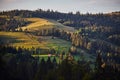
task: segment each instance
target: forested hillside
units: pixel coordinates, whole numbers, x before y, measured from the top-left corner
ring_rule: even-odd
[[[103,14],[104,13],[92,14],[89,13],[83,14],[79,12],[74,13],[72,12],[67,13],[63,13],[56,11],[50,10],[48,9],[47,11],[40,9],[34,11],[26,10],[18,10],[4,11],[0,12],[0,75],[0,79],[5,80],[117,80],[119,79],[120,67],[120,12],[115,12]]]
[[[35,17],[46,18],[53,19],[59,21],[59,22],[65,24],[63,25],[68,25],[74,27],[82,27],[94,25],[99,26],[116,27],[118,30],[118,28],[120,24],[120,12],[115,12],[103,14],[103,13],[96,14],[92,14],[88,13],[84,14],[80,13],[79,11],[74,14],[72,12],[66,13],[61,13],[57,11],[50,10],[48,9],[47,11],[41,10],[43,9],[39,9],[34,11],[24,10],[19,10],[5,11],[4,13],[4,11],[0,13],[2,16],[2,14],[10,16],[14,16],[29,17]]]

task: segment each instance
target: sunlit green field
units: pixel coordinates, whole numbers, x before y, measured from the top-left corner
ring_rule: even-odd
[[[29,33],[21,32],[0,32],[0,41],[4,43],[5,44],[9,44],[7,45],[13,46],[17,48],[19,47],[23,48],[30,49],[34,47],[35,48],[47,49],[51,49],[51,48],[56,50],[58,53],[62,53],[64,51],[66,53],[68,53],[68,51],[71,46],[71,42],[61,39],[57,38],[52,39],[51,36],[36,36]],[[74,32],[75,30],[74,28],[62,25],[63,24],[56,22],[58,21],[48,19],[38,18],[25,18],[23,19],[31,22],[33,22],[27,25],[22,27],[23,31],[25,30],[23,29],[26,29],[31,32],[34,31],[38,30],[36,31],[38,31],[42,29],[49,29],[54,27],[56,28],[70,32]],[[83,50],[82,51],[79,47],[78,50],[81,53],[85,53],[82,55],[84,55],[86,60],[94,60],[94,58],[89,57],[92,56],[86,53],[87,52],[82,52]],[[48,55],[37,55],[35,56],[45,57],[47,60]],[[78,56],[74,56],[74,58],[78,59],[82,56],[79,55]],[[21,17],[15,16],[16,19],[19,18]],[[3,16],[1,17],[5,17],[7,16]]]
[[[71,43],[67,41],[60,39],[57,38],[53,39],[49,36],[47,37],[40,37],[32,35],[27,33],[21,32],[0,32],[0,41],[1,41],[6,44],[8,44],[15,47],[27,48],[31,49],[30,48],[34,47],[35,48],[39,48],[48,49],[52,48],[56,50],[61,51],[62,50],[67,51],[68,49],[71,45]]]
[[[62,53],[63,50],[65,52],[68,53],[68,51],[71,46],[71,42],[67,41],[57,38],[52,39],[51,36],[46,36],[42,37],[44,36],[38,36],[40,37],[29,34],[27,34],[23,32],[0,32],[0,41],[4,42],[6,44],[13,46],[17,48],[19,47],[23,48],[30,49],[34,47],[34,48],[49,49],[53,48],[54,49],[59,53]],[[81,54],[82,52],[84,57],[82,58],[86,58],[84,59],[88,61],[89,60],[90,60],[94,61],[94,57],[91,56],[93,55],[88,54],[83,50],[79,48],[78,49],[78,50]],[[42,57],[44,56],[47,60],[48,56],[48,54],[47,56],[45,52],[45,55],[35,55],[37,56]],[[78,56],[74,56],[75,59],[78,59],[82,57],[83,56],[79,55]]]
[[[42,47],[40,46],[44,45],[44,43],[40,45],[41,44],[37,41],[35,36],[32,36],[28,34],[26,34],[22,32],[0,32],[0,37],[3,42],[8,42],[6,43],[12,46],[25,48],[38,47]]]
[[[48,36],[44,37],[46,36],[43,37],[42,35],[41,39],[44,43],[44,40],[47,44],[46,47],[52,48],[60,52],[63,51],[67,52],[68,50],[71,46],[71,42],[69,41],[68,41],[54,37],[56,38],[52,39],[51,36]]]
[[[63,51],[68,52],[68,50],[71,46],[71,42],[66,41],[58,38],[53,39],[49,36],[44,37],[42,36],[35,36],[31,34],[27,33],[27,34],[23,32],[0,32],[0,37],[2,41],[12,46],[16,47],[27,48],[31,49],[32,47],[37,48],[41,48],[48,49],[52,48],[56,50],[61,53]],[[74,32],[74,29],[71,27],[65,26],[60,23],[57,22],[57,21],[49,19],[39,18],[22,18],[18,16],[14,16],[15,19],[23,19],[27,21],[30,21],[31,23],[25,26],[20,27],[24,30],[23,31],[26,29],[30,32],[36,32],[36,30],[38,31],[42,29],[49,29],[53,28],[53,27],[58,29],[63,30],[70,32]],[[7,18],[4,14],[3,16],[0,16],[6,18]]]

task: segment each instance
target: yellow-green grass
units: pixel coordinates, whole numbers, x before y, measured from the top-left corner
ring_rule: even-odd
[[[0,15],[0,18],[7,18],[7,15]]]
[[[72,27],[68,26],[66,26],[56,21],[51,19],[46,19],[49,21],[53,23],[54,23],[54,24],[58,29],[63,30],[67,32],[75,32],[77,30]]]
[[[62,24],[56,21],[51,19],[39,18],[34,18],[36,17],[30,18],[22,18],[19,16],[14,16],[14,18],[19,19],[24,19],[24,20],[32,22],[32,23],[29,24],[25,26],[22,26],[22,29],[25,30],[26,29],[30,31],[44,29],[49,29],[55,27],[53,28],[58,28],[58,29],[67,31],[68,32],[75,32],[76,31],[73,27],[65,26]],[[9,18],[5,15],[0,15],[0,18]],[[21,27],[21,26],[20,25],[20,27]]]
[[[44,42],[43,41],[41,45],[39,42],[38,40],[37,42],[37,38],[35,36],[21,32],[0,32],[0,40],[1,40],[5,43],[15,47],[29,48],[35,47],[36,48],[41,47],[42,48],[46,48],[44,45],[48,43]]]
[[[28,29],[29,31],[42,29],[46,28],[44,29],[49,28],[53,28],[54,26],[54,24],[46,19],[40,18],[23,18],[26,20],[31,22],[33,22],[27,25],[28,26],[23,26],[22,28],[23,30]]]
[[[34,47],[35,48],[48,49],[52,48],[56,50],[58,53],[62,53],[62,51],[65,51],[66,54],[71,46],[71,42],[67,41],[57,38],[52,39],[51,36],[40,36],[40,37],[29,34],[27,34],[23,32],[0,32],[0,41],[3,41],[7,44],[11,44],[9,45],[13,46],[17,48],[19,47],[23,48],[30,49]],[[94,59],[90,57],[92,55],[90,55],[79,48],[80,49],[78,49],[80,53],[84,53],[84,56],[86,60],[89,60],[94,61]],[[46,55],[31,55],[33,56],[46,57],[47,60],[48,55],[45,53],[42,53]],[[74,58],[79,59],[80,56],[74,56]],[[53,55],[52,57],[54,57]]]
[[[64,30],[68,32],[73,32],[76,30],[72,27],[62,25],[64,24],[59,23],[56,21],[51,19],[39,18],[25,18],[23,19],[31,22],[33,22],[27,25],[28,26],[23,26],[22,29],[25,30],[26,29],[30,31],[36,30],[45,29],[56,28],[62,30]]]
[[[69,41],[68,41],[61,39],[55,37],[53,40],[51,36],[40,36],[39,35],[38,40],[40,40],[40,43],[44,42],[44,41],[48,44],[44,45],[50,49],[51,47],[51,49],[55,49],[56,51],[61,52],[63,51],[68,52],[68,50],[71,46],[71,42]]]
[[[31,47],[37,48],[41,48],[48,49],[53,48],[58,51],[60,52],[65,51],[66,53],[71,46],[71,42],[67,41],[57,38],[53,39],[49,36],[44,37],[42,36],[40,37],[29,34],[27,34],[23,32],[0,32],[0,42],[1,40],[4,41],[6,43],[8,43],[13,46],[17,47],[28,48],[33,48]],[[52,28],[54,27],[59,29],[64,30],[68,32],[74,32],[75,30],[74,28],[67,26],[62,25],[62,24],[57,22],[57,21],[49,19],[37,18],[22,18],[25,20],[33,22],[27,25],[28,26],[23,26],[22,28],[23,30],[27,28],[30,31],[44,29]],[[21,18],[16,16],[15,16],[15,18]],[[7,16],[3,16],[1,17],[5,17]],[[38,39],[41,38],[40,40]],[[86,55],[85,53],[84,55]],[[81,50],[80,51],[81,53]],[[89,58],[89,55],[88,56]]]
[[[71,45],[71,43],[67,41],[57,38],[52,39],[51,36],[44,36],[46,37],[40,36],[40,37],[32,35],[27,33],[21,32],[0,32],[0,41],[2,41],[6,44],[8,44],[15,47],[29,48],[29,49],[33,47],[36,48],[41,48],[46,49],[55,48],[53,49],[61,51],[62,50],[67,51],[68,49]]]
[[[37,54],[33,55],[35,54],[31,55],[34,57],[48,57],[49,55],[50,54],[42,55],[35,55]],[[56,55],[52,55],[50,56],[54,56]]]

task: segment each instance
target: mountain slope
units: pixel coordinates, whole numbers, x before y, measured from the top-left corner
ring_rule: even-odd
[[[74,32],[75,30],[73,27],[65,26],[62,24],[54,20],[41,18],[24,18],[25,20],[33,22],[29,24],[30,25],[24,26],[22,28],[23,30],[28,29],[26,30],[32,31],[36,30],[45,29],[56,28],[62,30],[64,30],[70,32]]]

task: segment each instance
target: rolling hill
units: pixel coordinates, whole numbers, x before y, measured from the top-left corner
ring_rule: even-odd
[[[63,30],[67,32],[72,32],[72,33],[76,31],[73,27],[65,26],[62,24],[56,21],[51,19],[39,18],[22,18],[27,21],[28,21],[32,22],[31,23],[25,26],[20,27],[23,29],[23,32],[3,32],[5,31],[0,32],[0,40],[4,43],[8,42],[6,43],[8,44],[15,47],[19,47],[23,48],[30,49],[33,47],[35,48],[48,49],[52,49],[50,48],[57,50],[55,51],[59,51],[59,53],[63,53],[61,52],[64,51],[67,53],[72,44],[70,43],[72,42],[68,41],[55,37],[53,40],[51,36],[36,36],[31,33],[31,32],[38,31],[42,29],[49,29],[56,28],[60,30]],[[84,56],[85,54],[87,58],[86,58],[87,60],[90,59],[92,60],[93,59],[89,58],[91,56],[87,54],[84,50],[79,49],[78,50],[79,52],[83,52],[84,51]],[[29,32],[30,33],[25,33],[24,31],[26,28]],[[16,16],[15,18],[20,18]],[[78,58],[79,58],[79,56],[75,56]]]
[[[70,32],[74,32],[75,30],[73,27],[65,26],[62,24],[56,21],[51,19],[39,18],[23,18],[26,20],[31,22],[33,22],[27,25],[28,26],[23,26],[22,28],[23,30],[28,29],[30,31],[35,31],[33,30],[37,31],[35,30],[45,29],[56,28],[62,30],[64,30]]]
[[[0,39],[2,43],[11,45],[12,46],[17,47],[28,48],[26,49],[30,48],[29,49],[33,47],[36,48],[48,49],[53,48],[56,50],[60,49],[59,50],[59,51],[64,50],[64,51],[68,51],[69,47],[70,49],[71,43],[68,41],[67,41],[57,38],[52,39],[51,36],[36,36],[31,33],[31,32],[36,31],[38,31],[42,29],[49,29],[56,28],[60,30],[64,30],[69,32],[73,32],[75,31],[74,28],[62,25],[62,24],[57,22],[57,21],[49,19],[41,18],[22,18],[18,16],[14,16],[15,19],[24,19],[26,21],[32,22],[30,23],[29,24],[25,26],[21,26],[21,27],[23,31],[24,32],[9,32],[1,31],[0,34]],[[3,15],[1,16],[0,17],[3,18],[9,19],[10,18],[4,15]],[[29,32],[30,33],[25,33],[24,31],[26,28]]]

